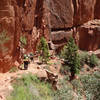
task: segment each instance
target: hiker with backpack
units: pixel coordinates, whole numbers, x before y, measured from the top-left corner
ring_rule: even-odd
[[[30,62],[34,62],[34,54],[32,52],[28,54],[28,56],[30,60]]]
[[[28,68],[28,66],[30,62],[29,61],[29,57],[26,55],[24,55],[23,64],[24,62],[24,70],[27,70]]]

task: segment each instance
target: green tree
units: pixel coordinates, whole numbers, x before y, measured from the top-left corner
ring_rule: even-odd
[[[69,66],[70,67],[71,77],[74,78],[75,74],[79,73],[80,67],[80,58],[78,52],[78,48],[74,41],[75,40],[71,37],[68,42],[67,44],[64,48],[62,52],[62,56],[64,59],[65,68],[67,66]]]
[[[20,37],[21,46],[23,47],[27,45],[27,39],[24,35]]]
[[[40,54],[40,59],[42,62],[43,64],[43,62],[47,63],[49,60],[50,55],[49,52],[49,48],[46,40],[43,36],[40,41],[40,43],[38,47],[38,50]]]
[[[98,62],[99,60],[95,54],[92,54],[90,57],[89,62],[87,64],[91,67],[93,68],[98,65]]]

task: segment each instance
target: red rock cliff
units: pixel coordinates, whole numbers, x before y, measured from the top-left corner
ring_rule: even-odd
[[[100,4],[100,0],[1,0],[0,3],[0,72],[4,72],[8,71],[9,68],[12,67],[12,62],[14,62],[14,60],[18,60],[20,54],[19,51],[18,47],[19,43],[21,37],[25,37],[27,41],[27,43],[25,47],[27,52],[30,51],[34,51],[39,40],[41,36],[45,36],[47,40],[51,39],[57,47],[64,45],[67,41],[69,36],[72,34],[74,34],[75,39],[80,48],[86,50],[94,50],[99,48],[99,42],[100,42],[98,33],[99,33],[98,29],[99,25],[95,28],[96,24],[90,30],[91,26],[92,25],[87,23],[88,21],[100,18],[100,12],[99,14]],[[94,23],[96,23],[94,22],[96,21],[91,21]],[[84,26],[84,23],[86,23],[88,24],[85,24]],[[85,26],[87,25],[90,27]],[[96,22],[99,23],[99,22],[100,21]],[[90,35],[91,32],[91,37]]]

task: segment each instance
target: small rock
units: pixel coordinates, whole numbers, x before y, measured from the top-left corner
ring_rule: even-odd
[[[8,89],[12,91],[13,89],[13,87],[12,86],[8,86]]]
[[[20,65],[16,60],[14,64],[17,68],[19,65]]]

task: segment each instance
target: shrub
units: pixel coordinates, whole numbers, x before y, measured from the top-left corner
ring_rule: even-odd
[[[66,44],[61,51],[60,56],[60,58],[65,59],[66,57],[65,53],[67,48]]]
[[[40,54],[40,60],[43,62],[47,63],[49,60],[50,55],[49,52],[49,48],[45,38],[43,36],[40,41],[40,43],[37,48],[38,48],[38,50]]]
[[[33,74],[25,74],[27,75],[23,75],[22,78],[16,79],[16,80],[13,84],[14,89],[10,95],[7,100],[53,100],[53,95],[52,97],[53,90],[50,84],[48,83],[41,82],[37,77],[32,75]]]
[[[85,100],[83,99],[90,100],[100,100],[100,91],[99,93],[100,85],[100,72],[98,71],[96,72],[95,72],[91,74],[79,75],[80,80],[79,78],[79,80],[74,79],[76,80],[71,81],[71,83],[73,86],[75,93],[77,93],[78,99],[79,100]]]
[[[64,75],[65,75],[69,74],[67,73],[70,72],[70,70],[69,66],[68,66],[64,64],[63,64],[60,69],[60,73]]]
[[[15,72],[19,71],[17,70],[19,69],[15,66],[13,66],[9,71],[10,73]]]
[[[60,80],[59,84],[60,88],[55,92],[55,99],[53,100],[100,100],[100,91],[99,93],[100,89],[100,72],[98,71],[96,72],[95,72],[91,74],[79,75],[79,79],[75,79],[70,82],[68,82],[69,79],[66,80],[65,78]]]
[[[94,54],[93,53],[90,57],[90,59],[88,63],[91,68],[92,66],[92,68],[98,65],[98,59],[96,55]]]
[[[26,44],[27,46],[27,40],[25,36],[21,36],[20,39],[21,44],[25,46]]]
[[[78,48],[75,43],[73,38],[71,37],[68,42],[66,46],[64,47],[63,52],[63,56],[62,56],[64,59],[64,63],[65,65],[70,67],[70,71],[72,76],[74,77],[75,74],[79,73],[80,67],[80,59],[78,53]]]
[[[84,100],[85,95],[84,94],[83,85],[82,85],[80,80],[74,79],[76,80],[71,81],[71,83],[76,94],[77,94],[78,98],[78,100]]]
[[[80,55],[80,63],[82,67],[83,65],[88,63],[89,62],[90,54],[89,56],[88,52],[80,52],[79,57]]]
[[[80,62],[82,66],[85,64],[86,64],[93,68],[94,67],[98,65],[100,63],[98,62],[99,60],[95,54],[89,55],[88,52],[81,52],[80,55]]]
[[[87,99],[88,100],[100,100],[100,72],[96,73],[98,72],[94,73],[91,75],[92,74],[84,75],[83,75],[80,77],[81,83],[83,86],[83,88],[85,95]],[[99,76],[99,77],[95,74],[97,73]]]
[[[74,98],[74,94],[72,85],[68,83],[69,82],[64,79],[62,79],[60,80],[59,81],[60,88],[56,91],[54,96],[54,100],[77,100]]]

